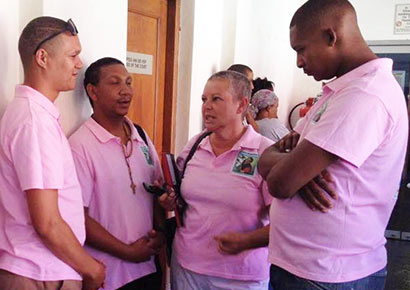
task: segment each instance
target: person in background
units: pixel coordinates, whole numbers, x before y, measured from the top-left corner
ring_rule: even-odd
[[[80,184],[79,184],[71,151],[66,137],[59,123],[60,113],[54,103],[60,92],[73,90],[82,63],[79,57],[81,46],[74,23],[70,20],[66,22],[53,17],[39,17],[28,23],[21,34],[18,47],[24,70],[24,83],[16,87],[15,98],[8,106],[1,121],[0,132],[0,289],[22,289],[39,290],[52,289],[75,290],[94,290],[102,287],[105,277],[105,266],[87,254],[82,246],[85,238],[84,215]]]
[[[247,78],[251,83],[251,90],[254,88],[253,83],[254,74],[252,69],[250,67],[243,64],[233,64],[226,70],[233,71],[234,71],[242,74],[246,76]]]
[[[254,80],[253,81],[253,85],[252,96],[258,91],[262,89],[266,89],[272,91],[274,91],[275,85],[272,81],[268,80],[265,76],[265,78],[259,78],[259,77]]]
[[[241,64],[232,64],[228,69],[228,71],[234,71],[242,74],[246,76],[246,78],[250,81],[251,85],[251,90],[253,90],[254,89],[253,82],[254,75],[253,70],[249,67],[245,65]],[[258,126],[253,117],[248,111],[245,116],[244,122],[245,125],[249,124],[253,127],[256,132],[259,132]]]
[[[267,262],[268,224],[268,210],[272,199],[262,178],[256,169],[260,153],[266,148],[271,145],[272,141],[256,133],[251,126],[245,126],[242,122],[248,106],[251,90],[250,82],[243,74],[232,71],[222,71],[211,76],[206,83],[202,96],[202,114],[206,129],[212,133],[202,140],[192,158],[187,164],[185,174],[182,180],[181,193],[188,206],[184,216],[184,226],[177,229],[173,245],[173,253],[171,265],[171,285],[173,290],[220,289],[268,289],[269,267]],[[181,170],[191,148],[202,133],[191,139],[177,158],[178,166]]]
[[[271,264],[271,284],[275,290],[296,289],[366,289],[379,290],[384,289],[387,258],[384,233],[398,194],[408,139],[408,119],[404,95],[392,72],[392,60],[379,58],[370,50],[359,29],[355,9],[348,0],[309,0],[296,11],[290,23],[290,42],[297,55],[297,66],[317,81],[333,79],[324,86],[322,96],[288,137],[266,150],[259,161],[259,170],[269,186],[270,193],[277,198],[272,201],[270,212],[271,227],[269,245],[269,260]],[[300,189],[312,179],[321,182],[323,169],[332,176],[334,188],[338,195],[331,208],[324,214],[306,209],[298,193]]]
[[[279,140],[289,133],[289,131],[278,118],[278,112],[279,100],[274,92],[266,89],[263,89],[256,92],[252,97],[251,103],[254,110],[252,113],[254,118],[255,119],[259,129],[259,133],[275,142],[279,141]]]
[[[157,272],[153,256],[158,254],[164,243],[163,234],[154,229],[159,229],[164,218],[164,211],[159,208],[152,194],[145,191],[142,183],[153,184],[155,180],[162,179],[160,163],[154,146],[144,131],[139,132],[131,121],[126,116],[133,97],[132,86],[132,79],[121,61],[107,56],[92,63],[85,72],[84,87],[93,107],[93,114],[69,139],[82,190],[85,213],[86,237],[86,249],[93,257],[104,262],[107,268],[106,290],[120,289],[124,290],[128,289],[149,290],[161,289],[161,275]]]

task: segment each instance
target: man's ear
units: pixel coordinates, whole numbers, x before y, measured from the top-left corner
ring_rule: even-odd
[[[96,91],[96,87],[90,83],[88,85],[87,83],[86,90],[87,92],[89,97],[90,97],[93,102],[93,103],[97,101],[98,99]]]
[[[35,63],[42,68],[46,69],[48,61],[50,56],[49,56],[48,52],[44,49],[43,48],[39,48],[36,52],[34,58],[35,56]]]
[[[337,35],[335,30],[332,28],[327,28],[325,32],[327,41],[329,46],[333,47],[335,46],[338,39],[337,40]]]

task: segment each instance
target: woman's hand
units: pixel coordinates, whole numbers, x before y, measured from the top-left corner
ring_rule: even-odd
[[[167,190],[165,193],[158,197],[158,202],[162,208],[163,208],[168,211],[172,211],[175,210],[176,206],[176,196],[175,192],[173,188],[169,186],[166,186],[166,190]],[[157,180],[156,182],[155,180],[154,185],[157,186],[161,187],[160,183]]]
[[[220,253],[225,254],[235,255],[249,248],[247,234],[245,233],[227,233],[217,236],[213,237],[218,243],[218,249]]]

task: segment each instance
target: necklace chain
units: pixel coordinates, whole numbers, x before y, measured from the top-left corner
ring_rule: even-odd
[[[131,167],[129,163],[129,159],[131,156],[133,152],[133,144],[131,136],[131,131],[126,123],[124,121],[123,125],[124,131],[127,139],[124,145],[121,141],[122,149],[124,157],[128,170],[130,181],[131,182],[130,186],[134,195],[136,192],[136,185],[134,182],[132,175]],[[130,145],[130,150],[128,154],[127,152],[127,148],[129,143]],[[130,132],[128,131],[129,129],[130,131]]]

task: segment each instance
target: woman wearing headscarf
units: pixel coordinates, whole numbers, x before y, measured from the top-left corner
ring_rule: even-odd
[[[251,103],[252,112],[251,113],[255,119],[258,126],[259,133],[264,136],[276,142],[289,133],[289,131],[279,119],[277,114],[278,110],[279,100],[275,93],[272,91],[267,89],[263,89],[258,91],[253,95]]]

